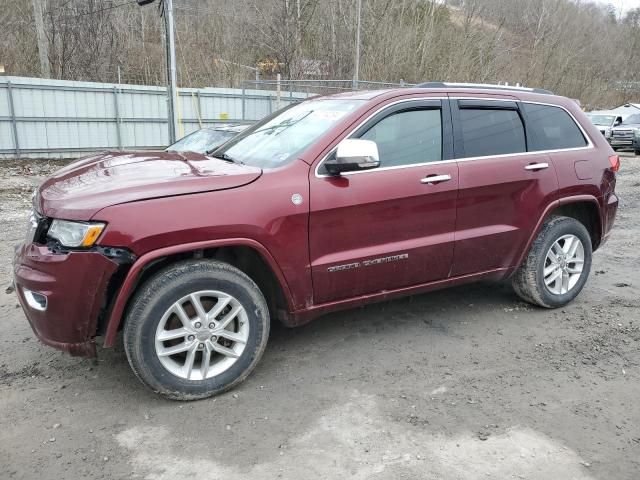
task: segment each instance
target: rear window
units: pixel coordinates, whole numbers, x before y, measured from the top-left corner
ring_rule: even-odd
[[[526,143],[523,125],[519,115],[516,110],[462,108],[460,112],[464,153],[466,157],[474,157],[505,154],[526,152]]]
[[[587,145],[587,141],[579,128],[571,116],[563,109],[558,107],[543,105],[524,103],[522,105],[527,116],[527,126],[531,133],[530,137],[529,148],[530,151],[552,150],[583,147]]]

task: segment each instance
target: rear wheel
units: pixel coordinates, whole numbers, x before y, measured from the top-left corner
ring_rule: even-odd
[[[269,314],[265,299],[255,283],[241,271],[223,262],[204,260],[195,260],[174,264],[161,271],[144,284],[136,295],[128,312],[124,332],[124,345],[129,362],[136,376],[152,390],[171,399],[188,400],[203,398],[223,392],[242,381],[254,369],[266,346],[269,330]]]
[[[592,256],[592,246],[589,234],[583,224],[573,218],[565,217],[554,217],[545,223],[541,231],[535,240],[525,260],[515,273],[512,282],[514,289],[519,296],[526,301],[547,308],[555,308],[565,305],[571,301],[579,294],[587,280],[590,271]]]

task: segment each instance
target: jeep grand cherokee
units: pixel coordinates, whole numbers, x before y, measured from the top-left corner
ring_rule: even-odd
[[[88,357],[96,354],[95,338],[101,335],[104,348],[112,346],[121,330],[128,360],[137,377],[154,391],[173,399],[196,399],[219,393],[239,383],[253,370],[265,350],[272,318],[293,327],[328,312],[483,279],[510,279],[519,297],[546,309],[563,306],[578,296],[589,276],[593,252],[604,244],[611,231],[618,203],[614,190],[620,159],[574,101],[539,90],[431,83],[415,88],[346,93],[310,99],[281,110],[248,129],[210,154],[111,152],[85,158],[62,168],[37,189],[25,242],[17,249],[14,261],[16,292],[33,330],[44,344]]]

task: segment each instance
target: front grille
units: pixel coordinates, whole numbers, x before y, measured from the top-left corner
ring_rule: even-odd
[[[613,130],[612,133],[612,137],[618,139],[633,139],[634,134],[634,130]]]

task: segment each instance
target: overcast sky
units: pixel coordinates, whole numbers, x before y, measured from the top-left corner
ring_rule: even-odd
[[[633,8],[640,7],[640,0],[594,0],[599,3],[604,4],[611,4],[615,7],[620,11],[625,12]]]

